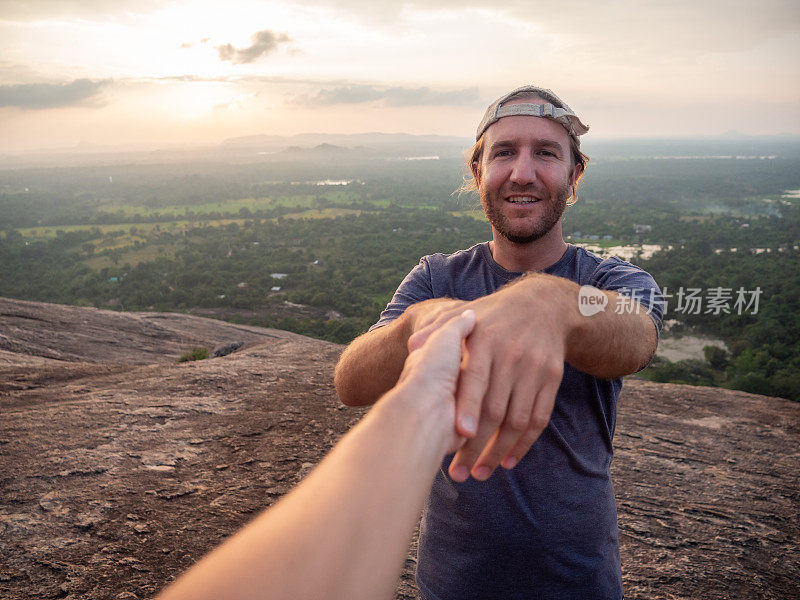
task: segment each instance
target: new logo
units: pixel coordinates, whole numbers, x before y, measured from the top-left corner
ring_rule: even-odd
[[[578,296],[579,308],[580,313],[584,316],[591,316],[600,312],[604,311],[608,302],[608,298],[603,292],[592,286],[585,285],[580,287]]]

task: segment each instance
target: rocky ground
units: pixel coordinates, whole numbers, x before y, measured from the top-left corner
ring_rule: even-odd
[[[148,598],[197,559],[296,484],[363,412],[340,406],[332,388],[332,369],[342,347],[284,332],[236,325],[185,315],[115,312],[0,299],[0,597],[6,599],[77,598]],[[800,404],[738,392],[629,380],[620,400],[613,472],[618,502],[624,582],[628,598],[778,599],[800,597],[800,460]],[[246,344],[232,355],[178,365],[177,356],[197,346],[212,347],[235,340]],[[413,542],[396,598],[413,598]]]

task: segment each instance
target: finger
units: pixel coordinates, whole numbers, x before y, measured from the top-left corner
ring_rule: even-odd
[[[455,317],[463,314],[463,308],[457,307],[443,312],[435,317],[435,319],[411,335],[408,341],[408,350],[411,352],[422,346],[431,335]]]
[[[463,357],[461,370],[459,374],[458,387],[456,397],[456,427],[459,434],[468,438],[473,438],[478,432],[482,406],[489,384],[492,355],[487,345],[473,335],[467,342]]]
[[[449,471],[451,478],[457,482],[463,482],[468,478],[473,465],[481,451],[497,428],[497,420],[491,423],[489,415],[484,415],[474,423],[458,422],[457,431],[463,437],[468,438],[465,444],[458,450],[450,464]],[[465,426],[474,427],[469,435],[464,435],[461,431]],[[462,371],[459,381],[459,387],[462,383],[466,372]],[[476,379],[482,375],[475,375]]]
[[[448,473],[453,481],[460,482],[466,481],[469,477],[471,472],[471,468],[484,446],[491,443],[498,434],[497,428],[494,432],[487,435],[479,431],[474,438],[467,440],[456,453],[451,462],[448,469]]]
[[[557,383],[552,381],[548,382],[540,391],[535,402],[528,429],[503,459],[502,466],[507,469],[512,469],[527,453],[549,423],[560,383],[560,378]]]
[[[498,363],[496,367],[490,370],[491,379],[485,397],[476,399],[483,404],[479,407],[480,415],[477,430],[475,434],[454,457],[452,472],[457,476],[466,478],[486,445],[495,433],[505,417],[511,393],[512,377],[511,367],[506,361]]]
[[[527,369],[511,391],[511,400],[505,417],[497,432],[480,454],[472,471],[476,479],[485,480],[509,453],[529,429],[535,401],[537,396],[539,380],[536,369]]]
[[[414,345],[418,348],[426,347],[426,354],[434,354],[448,348],[458,348],[460,354],[460,342],[464,340],[474,328],[476,317],[474,310],[467,309],[443,321],[435,328],[431,328],[424,336],[412,335],[409,339],[409,346],[413,345],[411,339],[415,339]]]
[[[472,309],[467,309],[452,317],[452,315],[435,330],[430,333],[423,345],[425,347],[426,353],[433,354],[446,350],[457,351],[460,362],[461,352],[461,343],[473,330],[476,320],[476,314]]]
[[[440,329],[433,333],[427,342],[422,346],[409,353],[401,377],[401,381],[413,377],[433,378],[437,381],[451,381],[450,394],[454,396],[461,361],[463,341],[473,329],[476,319],[474,311],[465,309],[461,314],[444,324]]]

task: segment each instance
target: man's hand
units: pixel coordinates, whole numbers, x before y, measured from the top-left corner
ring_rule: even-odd
[[[458,432],[469,440],[456,454],[450,466],[450,476],[456,481],[465,481],[471,472],[476,479],[485,480],[500,463],[509,470],[524,456],[548,424],[563,372],[567,339],[574,324],[572,306],[557,279],[543,274],[525,278],[490,295],[471,302],[439,305],[435,315],[425,314],[425,321],[417,320],[408,344],[410,351],[421,345],[429,335],[454,315],[468,307],[476,313],[476,324],[467,341],[457,390],[456,421]]]

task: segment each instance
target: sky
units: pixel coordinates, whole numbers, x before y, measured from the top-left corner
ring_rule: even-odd
[[[231,137],[264,134],[395,132],[470,137],[489,102],[520,85],[533,84],[552,89],[574,109],[596,139],[713,136],[734,132],[749,135],[800,134],[800,3],[795,0],[642,0],[563,0],[557,4],[516,0],[435,0],[400,2],[368,0],[229,0],[221,1],[117,0],[0,0],[0,152],[12,153],[49,148],[108,146],[145,148],[214,144]]]

